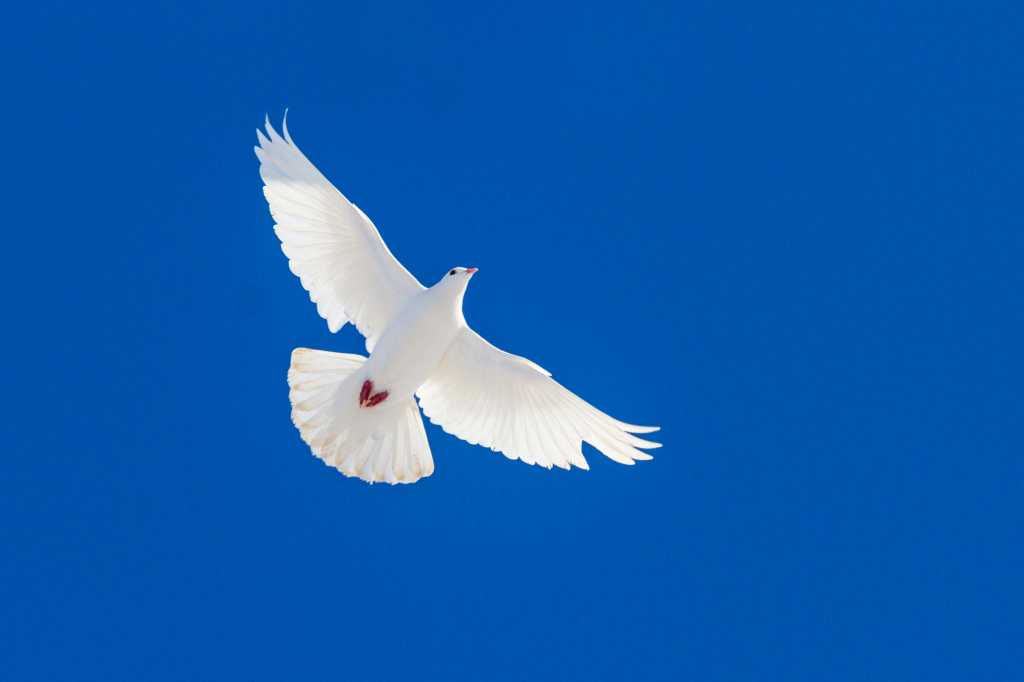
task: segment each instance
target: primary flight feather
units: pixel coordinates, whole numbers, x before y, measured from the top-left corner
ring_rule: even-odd
[[[610,459],[626,464],[652,458],[642,450],[661,446],[632,434],[653,432],[659,428],[627,424],[604,414],[553,380],[548,372],[529,360],[497,349],[468,327],[462,312],[464,293],[477,268],[454,267],[427,289],[393,257],[373,223],[317,170],[290,138],[286,120],[279,135],[267,119],[265,132],[257,130],[260,173],[277,234],[290,265],[333,333],[350,321],[365,338],[369,357],[300,348],[293,350],[288,376],[293,421],[316,456],[345,474],[370,482],[410,483],[433,473],[433,461],[416,400],[426,416],[448,433],[533,465],[589,468],[581,450],[584,440]]]

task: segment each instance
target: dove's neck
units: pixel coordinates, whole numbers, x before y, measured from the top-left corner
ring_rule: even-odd
[[[456,286],[454,281],[451,285],[441,285],[433,287],[423,292],[425,300],[423,303],[426,307],[430,308],[438,323],[443,324],[447,322],[457,327],[465,326],[465,319],[463,315],[463,302],[466,289],[466,285]]]
[[[436,293],[436,299],[432,302],[438,314],[444,317],[456,327],[464,327],[466,324],[466,319],[462,313],[462,302],[466,295],[466,287],[445,287]]]
[[[452,303],[453,318],[458,326],[465,326],[465,319],[463,313],[463,302],[466,290],[463,286],[458,292]]]

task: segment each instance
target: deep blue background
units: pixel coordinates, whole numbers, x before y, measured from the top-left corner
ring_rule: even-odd
[[[0,679],[682,680],[1007,680],[1024,678],[1021,351],[1024,25],[1018,3],[621,3],[462,5],[363,3],[102,6],[37,1],[7,12],[0,49],[4,72],[3,257],[5,391],[0,486]],[[362,352],[354,330],[330,336],[278,250],[252,152],[257,124],[288,107],[293,135],[325,173],[373,217],[398,257],[426,284],[457,263],[481,267],[466,299],[467,319],[495,344],[531,357],[593,403],[626,420],[663,425],[656,460],[626,469],[588,450],[592,471],[546,472],[464,444],[428,426],[437,473],[412,487],[369,486],[333,472],[310,455],[290,423],[284,372],[293,346]]]

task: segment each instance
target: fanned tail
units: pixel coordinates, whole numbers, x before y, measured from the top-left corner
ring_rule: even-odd
[[[357,355],[298,348],[293,351],[288,376],[293,420],[302,437],[317,457],[347,476],[357,477],[367,482],[410,483],[433,473],[433,461],[421,418],[415,401],[410,399],[406,403],[363,409],[359,409],[359,371],[367,358]]]

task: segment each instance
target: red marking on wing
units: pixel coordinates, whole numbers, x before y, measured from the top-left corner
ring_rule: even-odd
[[[365,406],[366,403],[371,394],[373,387],[373,382],[369,380],[365,380],[362,385],[359,397],[359,402],[361,406]]]
[[[372,407],[386,400],[389,394],[388,391],[383,391],[375,394],[371,396],[364,406],[368,407]]]

